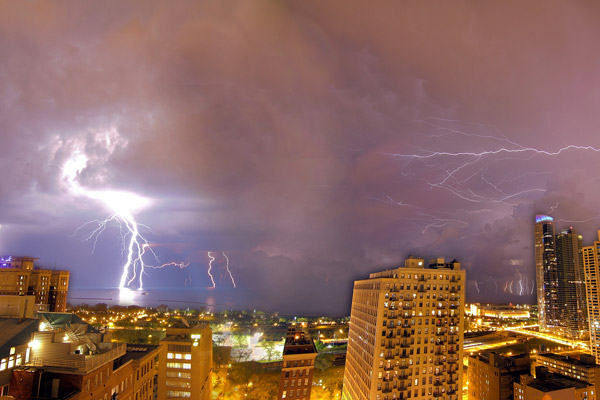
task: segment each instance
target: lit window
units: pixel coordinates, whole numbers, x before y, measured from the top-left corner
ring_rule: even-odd
[[[173,359],[174,356],[173,353],[167,353],[167,358],[169,359]]]

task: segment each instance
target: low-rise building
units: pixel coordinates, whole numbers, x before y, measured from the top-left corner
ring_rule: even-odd
[[[149,400],[155,398],[157,377],[156,361],[159,353],[158,346],[137,345],[129,348],[127,344],[110,342],[110,334],[104,334],[84,322],[74,314],[58,313],[40,313],[39,332],[34,332],[29,346],[31,353],[29,360],[13,370],[8,394],[18,400],[42,399],[44,398],[78,400]]]
[[[513,399],[513,382],[518,381],[521,375],[529,373],[530,369],[530,360],[529,356],[525,354],[508,357],[492,352],[479,355],[470,356],[468,366],[468,400],[506,400]]]
[[[582,381],[595,387],[600,380],[600,365],[595,364],[595,359],[592,355],[582,354],[575,358],[571,356],[562,355],[551,353],[545,353],[543,354],[538,354],[536,358],[536,366],[542,366],[548,368],[549,373],[556,373],[568,377]]]
[[[593,386],[582,381],[570,378],[557,374],[549,373],[547,367],[536,367],[536,377],[529,375],[522,375],[519,382],[514,382],[514,400],[596,400],[596,394]]]
[[[39,321],[35,319],[7,318],[0,318],[0,396],[8,395],[12,371],[16,367],[22,366],[30,361],[31,353],[30,341],[32,334],[38,330]]]

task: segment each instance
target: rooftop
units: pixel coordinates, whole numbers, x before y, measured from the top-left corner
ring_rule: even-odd
[[[306,354],[317,353],[316,347],[315,347],[313,339],[302,331],[298,330],[298,332],[295,327],[289,327],[288,332],[284,346],[283,355],[302,354]]]
[[[21,345],[30,341],[32,333],[38,330],[39,321],[36,319],[5,318],[0,317],[0,357],[4,357],[4,355],[8,355],[11,347]]]
[[[538,359],[540,356],[556,360],[554,361],[566,362],[573,365],[578,366],[589,368],[594,368],[599,366],[595,362],[595,361],[592,357],[587,361],[584,359],[577,359],[569,356],[552,353],[545,353],[541,354],[538,354]]]

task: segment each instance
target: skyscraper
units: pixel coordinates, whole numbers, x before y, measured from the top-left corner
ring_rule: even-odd
[[[573,338],[581,338],[588,332],[586,297],[582,255],[581,256],[582,240],[582,236],[577,234],[574,228],[570,227],[557,234],[555,240],[555,244],[557,265],[558,285],[559,305],[561,325],[561,329],[566,336]]]
[[[600,231],[598,231],[599,240],[594,242],[594,246],[587,246],[582,248],[583,263],[584,269],[588,316],[590,339],[590,349],[592,354],[595,358],[596,362],[600,364],[600,313],[599,290],[598,286],[600,277]]]
[[[560,325],[560,312],[558,290],[558,272],[556,256],[554,225],[552,217],[544,215],[536,215],[534,235],[535,241],[536,278],[539,321],[540,330],[545,331]]]
[[[369,279],[355,281],[354,285],[347,356],[342,395],[345,400],[378,400],[435,398],[457,400],[462,386],[463,321],[465,280],[465,271],[460,269],[460,262],[445,263],[443,259],[433,259],[426,267],[423,259],[407,258],[403,267],[370,274]]]

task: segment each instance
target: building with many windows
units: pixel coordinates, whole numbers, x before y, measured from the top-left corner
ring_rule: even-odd
[[[312,338],[298,327],[292,326],[288,328],[283,351],[283,361],[279,389],[278,399],[287,399],[308,400],[310,399],[315,359],[317,355],[317,351]]]
[[[594,387],[587,383],[558,374],[549,373],[547,367],[538,367],[535,368],[536,376],[526,375],[521,375],[520,381],[514,383],[514,400],[595,400],[596,398]]]
[[[462,372],[465,272],[457,261],[447,263],[441,258],[431,260],[427,265],[423,259],[409,257],[402,267],[371,274],[369,279],[355,281],[353,293],[348,346],[342,396],[346,400],[394,400],[435,398],[457,400],[462,392]]]
[[[158,400],[178,399],[207,400],[211,398],[212,383],[211,379],[212,367],[212,334],[209,326],[202,324],[192,326],[182,319],[179,325],[167,328],[166,337],[160,342],[162,349],[159,362]]]
[[[594,246],[586,246],[582,248],[582,254],[584,270],[587,302],[590,340],[590,346],[591,354],[595,357],[596,363],[600,363],[600,299],[599,295],[600,273],[600,231],[598,231],[599,240],[594,242]]]
[[[576,358],[572,356],[563,355],[551,353],[545,353],[536,355],[536,366],[546,367],[550,373],[556,373],[570,378],[579,380],[593,386],[595,390],[598,382],[600,382],[600,366],[595,363],[595,358],[587,354],[581,354]]]
[[[556,255],[554,221],[552,217],[544,215],[536,215],[534,234],[535,257],[536,267],[536,281],[539,325],[540,331],[545,331],[550,330],[555,327],[560,326],[560,310],[558,289],[558,271]]]
[[[33,265],[38,258],[28,257],[6,257],[0,259],[0,295],[16,295],[21,296],[30,295],[35,297],[35,301],[37,308],[43,311],[60,312],[65,312],[67,298],[69,279],[69,272],[62,270],[41,269]]]
[[[468,400],[513,400],[513,383],[519,381],[520,375],[530,373],[530,359],[528,355],[524,354],[512,356],[503,356],[494,352],[488,352],[482,354],[470,356],[468,361]]]
[[[588,327],[584,270],[582,256],[582,236],[577,234],[576,230],[571,227],[561,231],[555,238],[558,285],[559,304],[561,325],[559,329],[565,336],[576,339],[587,337]]]

